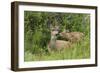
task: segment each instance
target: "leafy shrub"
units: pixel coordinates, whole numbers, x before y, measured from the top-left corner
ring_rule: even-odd
[[[58,11],[56,14],[55,12],[36,12],[34,11],[33,13],[32,11],[26,11],[24,12],[24,42],[25,44],[24,43],[25,51],[26,53],[25,56],[29,55],[30,56],[30,54],[29,53],[31,53],[31,55],[33,55],[36,58],[36,56],[34,55],[39,54],[41,57],[43,54],[46,54],[47,56],[43,56],[43,57],[46,57],[48,59],[50,58],[50,59],[55,59],[52,56],[55,56],[56,59],[59,59],[60,57],[59,56],[61,56],[61,58],[64,58],[62,57],[62,54],[60,55],[60,54],[56,54],[59,55],[59,56],[57,56],[53,54],[53,55],[48,56],[48,54],[46,54],[47,53],[47,46],[49,42],[51,37],[51,34],[50,33],[51,31],[50,31],[50,26],[52,25],[52,26],[55,26],[56,25],[60,27],[59,29],[61,33],[65,29],[71,31],[83,32],[85,35],[84,37],[85,37],[85,41],[86,41],[84,44],[86,44],[85,46],[86,49],[88,47],[89,48],[89,43],[90,42],[89,39],[90,39],[90,33],[89,32],[90,32],[90,15],[89,14],[79,14],[79,13],[59,13]],[[71,53],[73,53],[73,51],[71,50],[69,51],[69,55],[67,54],[67,56],[69,56],[69,58],[71,58],[70,54],[71,55]],[[77,45],[77,43],[76,43],[76,46],[74,48],[79,48],[79,47],[82,47],[82,45]],[[62,38],[59,37],[59,34],[58,37],[59,39],[62,39]],[[64,54],[66,55],[66,53],[65,53],[66,51],[64,52],[64,54],[63,54],[64,55]],[[65,58],[68,58],[68,57],[65,57]],[[86,40],[87,38],[88,40]],[[89,54],[89,52],[87,52]],[[33,58],[31,57],[31,59]],[[33,59],[34,61],[35,59]],[[27,58],[27,57],[24,57]],[[40,58],[41,59],[42,57]],[[88,42],[86,43],[86,42]],[[27,52],[29,52],[27,53]],[[63,39],[64,40],[64,39]],[[82,43],[82,42],[81,43]],[[88,44],[88,45],[87,44]],[[76,49],[77,50],[77,49]],[[75,50],[74,50],[75,51]],[[87,51],[87,50],[86,50]],[[68,53],[68,52],[67,52]],[[75,52],[76,53],[76,52]],[[79,52],[80,53],[80,52]],[[74,55],[75,56],[75,55]],[[51,57],[50,57],[51,56]],[[48,58],[47,57],[48,57]],[[74,58],[74,57],[73,57]],[[75,58],[76,58],[76,57]]]

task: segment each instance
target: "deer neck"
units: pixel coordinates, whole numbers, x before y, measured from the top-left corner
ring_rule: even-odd
[[[50,44],[50,48],[53,48],[51,49],[55,48],[56,42],[56,36],[52,35],[54,36],[51,36]]]

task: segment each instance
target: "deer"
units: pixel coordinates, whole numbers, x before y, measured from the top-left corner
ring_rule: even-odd
[[[60,27],[56,26],[54,27],[53,27],[50,29],[51,33],[51,38],[49,43],[48,44],[48,50],[49,52],[56,51],[62,51],[64,49],[70,48],[71,45],[69,41],[59,40],[58,40],[56,35],[59,34],[59,28]]]
[[[84,36],[85,35],[81,32],[69,32],[68,30],[64,30],[64,31],[60,33],[60,36],[65,39],[73,43],[81,41]]]

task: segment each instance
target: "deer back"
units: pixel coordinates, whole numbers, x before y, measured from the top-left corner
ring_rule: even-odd
[[[73,42],[77,42],[81,40],[83,38],[84,34],[80,32],[67,32],[65,33],[63,32],[59,35],[62,35],[60,36],[68,40],[69,41]]]

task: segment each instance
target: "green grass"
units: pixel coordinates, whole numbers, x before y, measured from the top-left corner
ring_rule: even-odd
[[[72,47],[71,48],[67,48],[66,50],[66,47],[63,51],[59,52],[58,51],[56,52],[51,53],[47,53],[44,51],[41,52],[37,54],[32,54],[31,52],[27,51],[25,51],[25,55],[24,60],[27,61],[39,61],[52,60],[63,60],[67,59],[65,60],[70,59],[85,59],[90,58],[90,42],[88,41],[90,41],[88,36],[87,36],[83,38],[85,39],[77,43],[72,44]]]
[[[27,61],[35,61],[54,60],[77,59],[83,59],[90,58],[90,37],[89,39],[90,33],[89,35],[90,31],[90,14],[76,13],[66,13],[46,12],[30,11],[24,11],[24,60]],[[56,27],[54,26],[59,26],[59,32],[63,32],[64,29],[69,30],[71,32],[78,31],[76,32],[81,32],[85,34],[84,38],[85,39],[77,43],[73,43],[70,48],[64,49],[63,51],[59,52],[58,51],[51,53],[48,52],[47,47],[46,47],[50,40],[51,36],[51,26]]]

